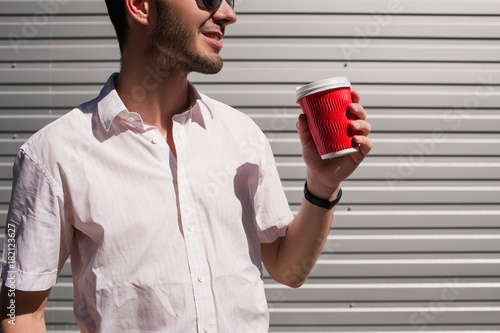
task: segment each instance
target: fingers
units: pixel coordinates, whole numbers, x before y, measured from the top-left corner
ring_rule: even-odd
[[[351,95],[353,102],[349,105],[348,110],[351,113],[350,118],[354,119],[349,126],[353,130],[355,134],[353,138],[355,142],[360,145],[360,149],[365,157],[371,149],[374,143],[370,139],[366,138],[371,131],[371,124],[365,120],[367,116],[367,113],[363,106],[359,104],[360,100],[360,94],[356,91],[352,91]]]
[[[367,116],[367,114],[365,110],[362,105],[359,104],[360,99],[359,94],[357,91],[352,91],[352,97],[353,103],[350,104],[348,108],[348,112],[351,114],[347,116],[350,119],[360,119],[365,120]]]
[[[366,119],[367,115],[367,113],[365,109],[359,104],[355,103],[351,103],[348,107],[348,112],[351,114],[347,116],[349,117],[347,118],[354,119],[362,119],[362,120]]]
[[[371,125],[369,122],[362,120],[353,120],[349,125],[349,126],[353,131],[356,135],[361,135],[368,136],[368,135],[371,131]]]
[[[358,92],[353,90],[351,93],[351,96],[353,103],[359,103],[360,101],[360,96]]]
[[[358,144],[359,146],[359,150],[362,154],[363,156],[367,156],[367,155],[372,148],[373,147],[373,143],[372,140],[365,136],[357,135],[356,134],[353,138],[354,142]]]
[[[366,117],[367,117],[367,113],[363,106],[359,104],[360,98],[360,94],[356,91],[352,91],[352,97],[353,103],[350,104],[348,108],[348,118],[353,120],[349,125],[351,129],[357,135],[362,135],[366,136],[370,133],[371,129],[371,124],[365,121]]]

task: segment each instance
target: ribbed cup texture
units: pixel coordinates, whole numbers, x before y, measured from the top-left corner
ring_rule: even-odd
[[[350,88],[338,88],[320,92],[306,96],[299,100],[300,105],[307,118],[310,130],[319,152],[322,156],[333,152],[337,152],[355,147],[357,146],[348,135],[348,126],[351,121],[347,117],[347,107],[352,101],[351,92]]]

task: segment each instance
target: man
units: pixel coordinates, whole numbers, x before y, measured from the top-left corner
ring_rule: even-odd
[[[122,67],[119,74],[112,75],[97,98],[80,106],[38,132],[21,147],[15,163],[13,192],[7,223],[15,235],[15,261],[5,254],[2,263],[2,277],[6,283],[2,289],[2,327],[5,332],[41,332],[45,330],[43,315],[48,296],[64,263],[70,254],[75,289],[74,302],[75,317],[82,332],[267,332],[268,314],[263,288],[261,260],[274,280],[298,288],[307,277],[320,253],[330,229],[333,211],[304,200],[298,215],[294,219],[287,205],[269,145],[264,135],[247,116],[199,93],[187,80],[188,72],[217,73],[222,67],[220,53],[225,28],[237,20],[232,1],[182,0],[107,0],[108,9],[117,33],[122,54]],[[353,118],[354,141],[360,145],[359,153],[324,161],[320,157],[312,140],[304,115],[299,117],[297,125],[307,170],[308,191],[326,204],[340,196],[340,182],[353,172],[373,146],[367,137],[370,127],[357,93],[353,93],[354,103],[348,106]],[[13,299],[16,307],[15,326],[11,324],[5,310]],[[8,295],[9,289],[15,289],[15,298]],[[8,250],[8,234],[3,254]]]

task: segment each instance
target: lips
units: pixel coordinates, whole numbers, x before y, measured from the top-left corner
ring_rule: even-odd
[[[206,30],[201,32],[202,34],[206,39],[209,44],[214,50],[218,52],[222,49],[223,45],[222,41],[220,40],[222,39],[224,35],[222,31],[218,30]]]

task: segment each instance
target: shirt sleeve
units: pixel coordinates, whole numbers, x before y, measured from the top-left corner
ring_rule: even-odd
[[[258,231],[258,236],[261,243],[271,243],[278,238],[286,235],[287,227],[294,217],[290,209],[284,192],[270,145],[264,134],[262,132],[263,152],[259,168],[259,182],[255,196],[254,201]]]
[[[5,236],[1,264],[1,277],[8,288],[26,291],[40,291],[49,289],[56,283],[58,275],[69,255],[68,239],[72,237],[73,229],[62,223],[63,205],[61,191],[55,185],[39,165],[21,149],[17,156],[14,166],[14,178],[10,205],[7,217]],[[67,240],[61,242],[62,237]]]

